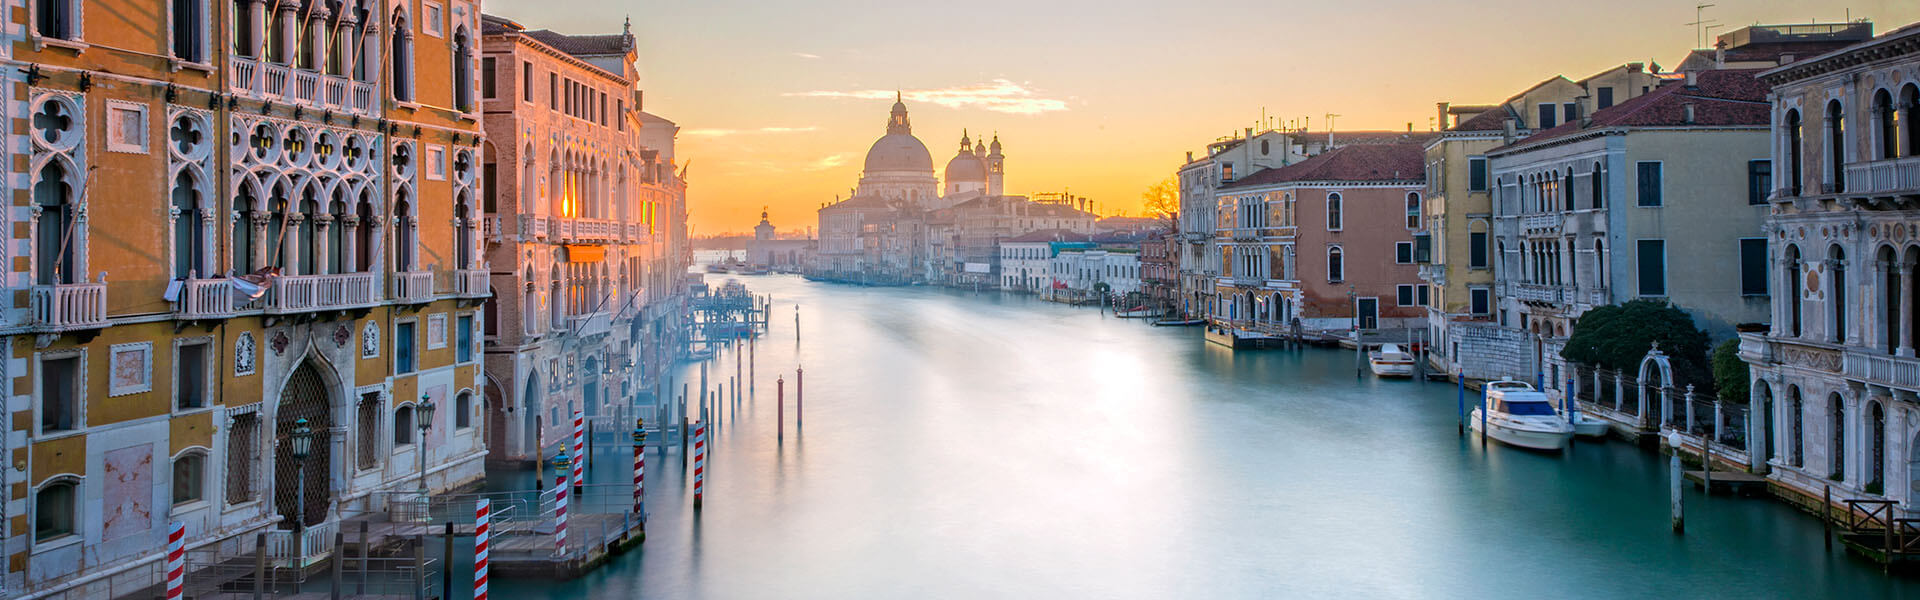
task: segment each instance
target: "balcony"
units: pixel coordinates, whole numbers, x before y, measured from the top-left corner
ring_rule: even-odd
[[[1868,383],[1911,390],[1920,389],[1920,358],[1891,356],[1863,351],[1858,349],[1849,349],[1842,355],[1842,371],[1846,377],[1864,381]]]
[[[423,304],[434,300],[433,277],[430,271],[416,271],[414,272],[397,272],[392,275],[392,286],[389,292],[390,298],[397,302],[407,304]]]
[[[282,276],[276,279],[267,293],[265,307],[269,313],[282,314],[365,307],[375,305],[373,273],[346,273],[340,274]]]
[[[31,301],[34,329],[41,332],[54,333],[107,327],[106,284],[102,282],[46,285],[37,285],[32,288]]]
[[[598,242],[603,243],[620,241],[620,224],[611,220],[599,219],[559,219],[564,233],[563,238],[569,241],[582,242]]]
[[[1564,215],[1560,213],[1542,213],[1540,214],[1529,214],[1521,216],[1520,221],[1522,230],[1529,233],[1540,232],[1558,232],[1562,226]]]
[[[490,296],[489,285],[490,269],[485,268],[479,269],[459,269],[455,271],[456,296],[466,298],[484,298]]]
[[[234,93],[254,100],[282,102],[295,105],[325,110],[332,110],[372,117],[376,116],[372,84],[345,77],[263,61],[253,58],[235,55],[229,57],[230,88]]]
[[[236,312],[235,296],[230,279],[218,278],[216,279],[189,279],[184,281],[175,308],[175,313],[179,318],[192,320],[207,319],[218,319],[230,317]]]
[[[504,239],[504,233],[503,229],[504,223],[502,217],[496,215],[483,217],[482,223],[483,229],[483,234],[487,242],[495,244],[501,243]]]
[[[1905,157],[1848,164],[1845,170],[1846,192],[1852,194],[1893,195],[1911,195],[1920,194],[1920,157]]]
[[[1512,297],[1523,302],[1533,302],[1559,304],[1564,302],[1564,290],[1562,286],[1554,285],[1526,283],[1516,283],[1511,286]]]
[[[604,335],[611,331],[612,314],[607,312],[597,312],[586,314],[568,317],[569,325],[569,331],[576,336]]]
[[[521,241],[536,240],[544,240],[549,238],[548,217],[528,215],[520,215],[520,237]]]

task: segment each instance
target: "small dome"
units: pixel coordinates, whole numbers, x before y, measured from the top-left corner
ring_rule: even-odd
[[[985,164],[976,156],[968,152],[963,151],[955,156],[946,166],[944,180],[950,185],[957,182],[986,182],[987,176]]]
[[[864,169],[868,174],[890,171],[908,171],[931,174],[933,168],[930,153],[923,143],[911,134],[899,133],[890,133],[877,140],[871,147],[865,159]]]

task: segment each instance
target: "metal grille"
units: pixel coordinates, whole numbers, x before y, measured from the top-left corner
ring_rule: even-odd
[[[378,446],[382,412],[379,392],[363,394],[358,407],[358,436],[356,452],[356,467],[362,470],[375,468],[379,457]]]
[[[275,508],[284,518],[283,523],[290,528],[300,510],[298,494],[301,480],[305,482],[304,524],[311,525],[324,521],[330,502],[329,480],[327,476],[331,446],[328,439],[331,422],[328,407],[328,391],[316,368],[310,363],[303,363],[291,376],[283,389],[276,419],[277,431]],[[296,420],[305,417],[313,434],[310,454],[302,465],[293,458],[290,436]]]
[[[229,449],[226,455],[226,495],[228,504],[238,504],[255,499],[255,467],[259,453],[259,437],[260,421],[258,413],[246,413],[234,417],[229,433]]]

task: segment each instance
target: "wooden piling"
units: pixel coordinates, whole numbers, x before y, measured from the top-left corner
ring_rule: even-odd
[[[1684,534],[1684,529],[1682,489],[1683,476],[1679,448],[1675,443],[1669,460],[1671,519],[1672,531],[1676,534]]]
[[[265,596],[267,557],[266,532],[256,533],[256,550],[254,574],[254,585],[253,596],[254,600],[263,600]]]
[[[345,535],[344,531],[336,531],[334,537],[334,550],[330,564],[331,600],[338,600],[342,599],[344,589]]]
[[[1831,485],[1826,483],[1823,487],[1823,497],[1821,505],[1821,518],[1823,529],[1823,538],[1826,549],[1830,551],[1832,547],[1832,541],[1833,539],[1831,521]]]
[[[453,598],[453,571],[452,567],[454,551],[454,524],[451,520],[444,524],[442,570],[442,580],[441,597],[448,598]]]

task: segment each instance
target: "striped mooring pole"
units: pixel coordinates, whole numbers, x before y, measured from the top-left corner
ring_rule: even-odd
[[[694,464],[693,505],[696,510],[701,508],[703,500],[706,459],[706,424],[698,421],[694,426],[693,456]]]
[[[181,522],[171,522],[168,528],[166,566],[167,571],[165,596],[166,600],[179,600],[183,598],[185,564],[184,553],[185,524]]]
[[[474,574],[473,600],[488,600],[488,571],[490,531],[490,500],[483,498],[477,501],[476,509]]]
[[[646,435],[643,419],[636,419],[635,429],[632,434],[634,461],[633,474],[634,490],[633,494],[635,515],[644,524],[645,517],[644,504],[644,477],[645,467],[644,452]]]
[[[573,437],[572,485],[578,490],[585,483],[584,468],[586,456],[584,443],[585,435],[585,425],[583,412],[576,410],[573,415],[574,428]]]
[[[554,460],[556,476],[555,527],[554,532],[556,556],[564,556],[566,545],[566,531],[569,495],[571,488],[569,481],[572,472],[570,468],[572,464],[564,446]]]

